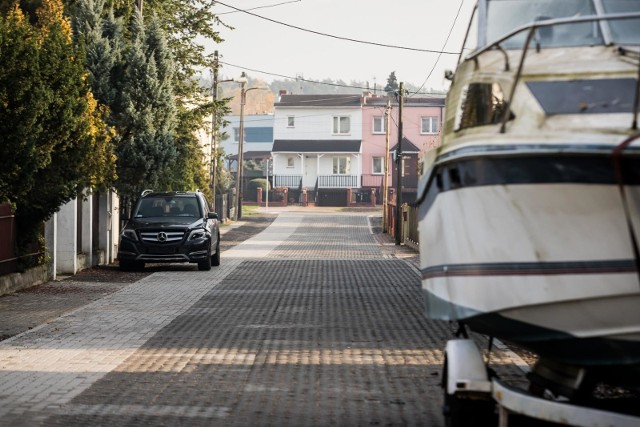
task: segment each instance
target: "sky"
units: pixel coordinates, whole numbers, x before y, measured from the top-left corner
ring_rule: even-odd
[[[231,30],[220,25],[215,25],[225,42],[206,44],[207,52],[218,50],[222,67],[220,71],[221,78],[235,78],[245,71],[251,78],[258,78],[269,82],[287,77],[303,76],[306,80],[340,79],[348,83],[352,81],[368,82],[370,87],[384,88],[390,73],[394,70],[398,82],[410,83],[419,87],[424,84],[424,92],[430,89],[447,90],[448,82],[444,77],[445,70],[454,70],[459,56],[452,54],[439,55],[420,50],[460,52],[475,0],[279,0],[222,0],[216,4],[214,11],[224,23],[235,28]],[[245,10],[262,18],[250,15],[235,9]],[[368,42],[362,43],[349,41],[344,38]],[[368,43],[396,46],[387,47]]]

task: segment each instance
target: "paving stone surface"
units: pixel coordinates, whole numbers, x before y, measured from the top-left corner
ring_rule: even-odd
[[[81,426],[119,425],[128,426],[167,425],[209,426],[442,425],[440,378],[444,342],[452,335],[448,324],[425,319],[414,252],[372,232],[376,221],[368,212],[330,212],[322,215],[283,211],[264,231],[223,250],[221,266],[204,273],[190,266],[153,267],[149,274],[132,283],[111,288],[97,299],[0,343],[0,421],[4,425]],[[517,380],[520,372],[512,366],[512,353],[505,351],[496,356],[505,374]]]

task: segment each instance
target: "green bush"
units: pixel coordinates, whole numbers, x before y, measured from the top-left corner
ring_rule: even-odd
[[[252,180],[249,183],[249,189],[252,191],[258,190],[256,189],[260,187],[264,190],[262,191],[264,192],[268,191],[270,187],[269,181],[267,179],[263,178],[257,178]]]

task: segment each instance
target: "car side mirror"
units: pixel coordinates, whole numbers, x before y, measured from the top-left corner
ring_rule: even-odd
[[[207,218],[209,219],[213,219],[218,220],[218,214],[215,212],[208,212]]]

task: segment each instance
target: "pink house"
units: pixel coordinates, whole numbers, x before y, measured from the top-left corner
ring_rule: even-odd
[[[389,107],[390,117],[388,154],[389,156],[389,176],[388,183],[389,187],[395,187],[396,169],[395,159],[398,147],[399,104],[395,98],[367,95],[363,96],[362,113],[362,187],[382,188],[384,173],[384,159],[387,152],[386,148],[387,140],[387,123],[385,112]],[[407,193],[406,201],[413,200],[419,176],[418,169],[418,159],[424,153],[440,145],[440,132],[444,110],[444,97],[439,98],[435,97],[426,98],[406,97],[403,103],[403,136],[401,148],[403,155],[404,172],[403,185],[403,194]]]

